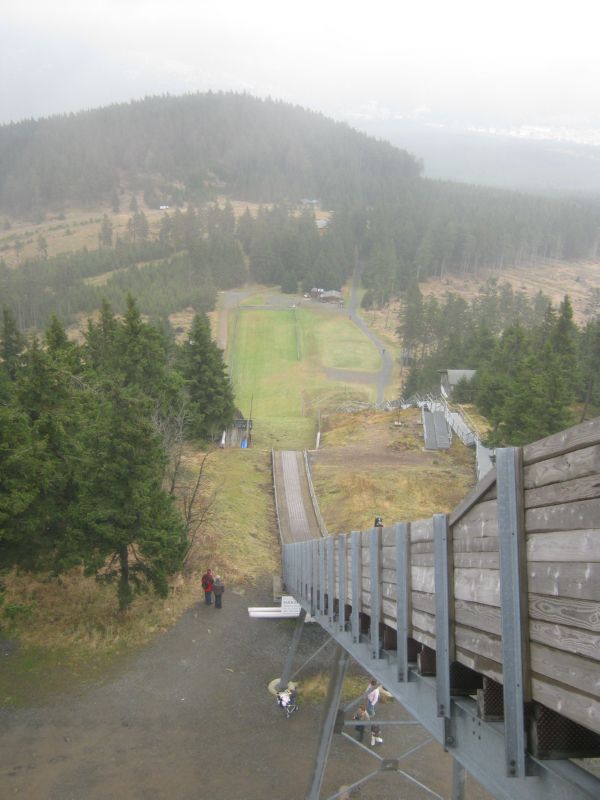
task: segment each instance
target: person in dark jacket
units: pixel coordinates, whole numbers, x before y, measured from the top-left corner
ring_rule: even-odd
[[[222,605],[222,596],[224,592],[224,583],[220,575],[216,575],[213,586],[213,590],[215,601],[215,608],[221,609]]]
[[[208,606],[212,604],[212,595],[214,583],[214,579],[211,568],[206,571],[201,578],[201,583],[205,596],[205,602]]]
[[[364,723],[369,722],[370,718],[368,714],[364,705],[360,705],[356,713],[353,718],[353,720]],[[363,725],[356,725],[355,728],[357,732],[357,737],[359,742],[363,742],[365,730],[366,725],[362,724]]]

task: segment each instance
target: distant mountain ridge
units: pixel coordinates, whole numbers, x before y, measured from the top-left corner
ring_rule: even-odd
[[[578,195],[600,195],[600,147],[571,141],[529,138],[501,132],[495,133],[422,123],[414,121],[390,119],[386,120],[363,120],[356,122],[356,127],[369,135],[384,139],[401,148],[405,148],[424,161],[424,177],[555,196]]]
[[[146,203],[203,201],[218,192],[257,202],[297,201],[303,197],[316,197],[329,204],[346,197],[359,202],[370,202],[394,181],[420,175],[421,163],[408,153],[319,114],[287,103],[232,93],[200,93],[181,96],[158,96],[93,110],[0,126],[0,211],[18,216],[64,205],[92,206],[107,201],[124,188],[144,191]]]

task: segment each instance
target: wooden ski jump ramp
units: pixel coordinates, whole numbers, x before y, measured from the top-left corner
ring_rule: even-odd
[[[274,480],[283,550],[283,579],[287,590],[343,650],[380,681],[407,710],[495,797],[507,800],[599,800],[600,780],[572,760],[600,756],[600,417],[522,448],[499,448],[495,467],[451,514],[345,535],[323,536],[301,454],[285,453],[273,455]],[[462,800],[459,788],[451,800]]]

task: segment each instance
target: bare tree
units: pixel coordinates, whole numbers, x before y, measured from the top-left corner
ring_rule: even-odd
[[[208,451],[202,459],[195,481],[191,483],[181,485],[178,493],[181,497],[185,525],[187,537],[187,544],[183,559],[184,569],[188,563],[190,555],[197,540],[198,535],[204,526],[212,516],[214,510],[213,508],[218,495],[217,490],[213,490],[210,494],[203,494],[202,489],[205,476],[204,472],[207,460],[213,451]]]
[[[214,450],[207,451],[202,458],[197,474],[193,475],[189,469],[185,469],[184,455],[186,440],[186,432],[189,415],[186,401],[182,401],[178,407],[166,416],[160,414],[157,408],[154,417],[154,426],[162,441],[167,458],[164,476],[164,483],[169,494],[175,496],[180,500],[186,531],[187,544],[183,559],[184,570],[189,563],[189,559],[194,546],[203,527],[211,517],[218,491],[204,492],[204,486],[206,479],[205,469],[207,460]]]

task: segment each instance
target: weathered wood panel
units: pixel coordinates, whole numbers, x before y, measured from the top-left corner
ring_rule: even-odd
[[[431,635],[426,632],[413,628],[412,633],[412,638],[424,645],[431,648],[431,649],[435,649],[435,639]]]
[[[462,650],[457,647],[456,655],[457,661],[475,671],[502,684],[502,666],[497,662],[491,660],[482,655]]]
[[[595,529],[600,518],[600,498],[578,502],[525,510],[525,527],[527,533]]]
[[[590,446],[600,444],[600,417],[595,418],[531,444],[523,447],[523,464],[528,465]]]
[[[498,570],[482,569],[455,569],[454,593],[455,599],[495,606],[500,606],[500,574]]]
[[[462,537],[453,539],[453,549],[454,553],[493,552],[499,552],[499,541],[498,536],[490,536],[488,537]]]
[[[411,544],[414,543],[433,540],[433,522],[432,517],[424,520],[419,520],[411,522],[410,537]]]
[[[582,655],[596,662],[593,667],[600,680],[600,638],[595,633],[580,630],[556,624],[552,625],[541,621],[530,620],[530,641],[550,646],[557,650],[565,651],[577,655]]]
[[[600,732],[600,702],[597,697],[592,698],[589,695],[570,690],[562,684],[554,684],[542,680],[534,675],[532,682],[533,695],[537,701],[561,714],[567,716],[572,720],[596,732]]]
[[[570,625],[574,627],[600,633],[600,600],[579,600],[568,598],[556,598],[529,593],[529,612],[530,618],[563,625]]]
[[[413,609],[411,617],[411,623],[413,627],[421,631],[429,633],[435,642],[436,628],[436,620],[434,615],[429,614]]]
[[[493,500],[480,503],[472,508],[452,526],[452,534],[455,539],[463,537],[471,538],[476,537],[484,537],[497,536],[497,501]]]
[[[592,530],[575,530],[566,532],[558,531],[547,533],[528,534],[526,545],[528,561],[583,562],[600,562],[600,528]]]
[[[500,664],[502,661],[502,649],[501,638],[498,636],[458,625],[455,625],[455,640],[457,648],[481,655]]]
[[[466,515],[473,506],[486,500],[491,499],[489,495],[491,491],[495,495],[496,472],[493,468],[474,488],[460,503],[449,516],[449,523],[450,527],[454,526],[460,519]]]
[[[435,614],[435,598],[432,594],[415,591],[412,591],[410,596],[411,598],[411,607],[431,614]]]
[[[590,662],[572,654],[558,651],[552,648],[532,643],[531,652],[531,663],[533,672],[553,679],[563,684],[570,686],[594,696],[600,696],[600,671],[596,662]]]
[[[554,596],[596,601],[600,598],[600,564],[592,563],[528,562],[528,578],[529,592]]]
[[[477,630],[482,630],[495,635],[501,636],[501,615],[500,608],[488,605],[484,605],[460,600],[456,600],[454,608],[456,622],[464,626],[467,626]]]
[[[427,541],[412,543],[410,545],[410,552],[416,554],[433,552],[434,547],[433,540]]]
[[[530,509],[536,507],[553,506],[559,503],[573,503],[577,501],[597,498],[600,493],[600,476],[595,474],[537,488],[529,489],[524,492],[525,508]]]
[[[524,468],[524,489],[531,489],[587,476],[600,474],[600,445],[589,446],[564,455],[542,461]]]
[[[486,552],[464,553],[459,552],[454,554],[454,564],[456,568],[470,568],[499,569],[499,552]],[[411,564],[415,566],[434,566],[434,554],[418,554],[411,557]]]

